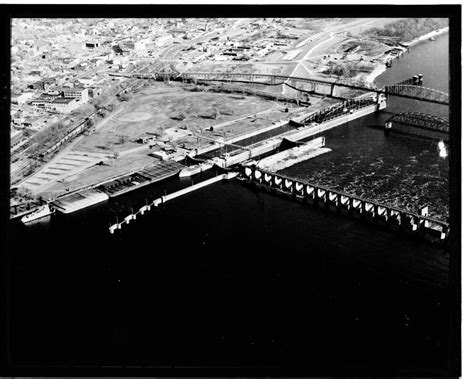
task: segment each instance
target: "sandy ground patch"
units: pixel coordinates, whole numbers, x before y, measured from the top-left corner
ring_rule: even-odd
[[[130,112],[132,113],[121,112],[121,113],[117,115],[116,120],[122,122],[136,122],[145,121],[153,117],[153,115],[149,113],[145,112]]]

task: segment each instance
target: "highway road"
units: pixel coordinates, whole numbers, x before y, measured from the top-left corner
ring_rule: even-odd
[[[347,24],[335,26],[326,30],[325,32],[315,34],[303,42],[309,41],[301,50],[297,57],[300,56],[302,58],[292,61],[296,63],[292,71],[289,65],[285,69],[287,76],[295,76],[311,78],[311,74],[304,65],[304,61],[305,63],[311,55],[319,51],[322,55],[331,45],[337,41],[335,34],[341,32],[354,32],[375,22],[380,22],[382,19],[372,18],[366,18],[364,19],[357,20]],[[295,90],[283,85],[282,94],[286,94],[293,93]]]

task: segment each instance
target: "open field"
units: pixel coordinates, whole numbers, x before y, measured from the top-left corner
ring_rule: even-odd
[[[94,133],[82,137],[73,145],[64,151],[23,184],[36,194],[47,198],[88,186],[107,179],[134,171],[156,162],[157,158],[149,155],[152,151],[161,149],[157,146],[150,150],[150,145],[134,142],[138,138],[153,134],[158,136],[156,141],[161,146],[174,148],[176,154],[183,156],[193,149],[210,145],[213,139],[238,137],[285,119],[289,119],[332,104],[336,100],[311,97],[312,105],[310,109],[299,107],[295,105],[266,100],[261,97],[199,91],[193,91],[193,85],[153,83],[145,90],[132,96],[131,100],[122,102],[114,113],[99,123]],[[269,90],[264,86],[257,86],[262,90]]]
[[[227,122],[241,117],[270,109],[275,106],[272,102],[256,97],[246,97],[242,99],[234,99],[231,95],[207,92],[193,92],[184,90],[179,85],[167,86],[161,83],[157,83],[152,85],[143,92],[133,95],[132,100],[121,103],[119,108],[109,120],[98,130],[85,138],[78,144],[77,148],[84,151],[97,152],[115,152],[120,153],[140,145],[135,142],[138,138],[153,134],[157,136],[157,140],[163,142],[173,142],[192,132],[196,132],[214,125]]]

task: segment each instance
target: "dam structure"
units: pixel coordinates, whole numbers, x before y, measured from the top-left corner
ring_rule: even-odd
[[[449,224],[445,222],[427,216],[427,209],[422,209],[419,214],[349,194],[322,186],[313,184],[273,172],[264,170],[255,165],[241,165],[241,179],[246,183],[261,189],[311,204],[317,207],[343,215],[366,221],[370,223],[386,227],[392,230],[399,231],[434,243],[445,244],[449,235]]]
[[[272,85],[280,84],[281,80],[290,81],[290,85],[294,87],[301,85],[298,91],[320,94],[323,88],[327,90],[325,96],[334,97],[336,88],[352,89],[366,92],[356,97],[339,98],[339,102],[329,107],[277,122],[259,129],[226,139],[220,137],[212,138],[202,135],[195,137],[212,140],[208,144],[190,151],[184,155],[177,156],[166,162],[162,161],[152,167],[132,172],[109,181],[96,184],[76,193],[72,193],[52,201],[51,205],[63,213],[70,213],[159,181],[175,175],[180,178],[190,177],[215,167],[226,170],[242,165],[248,165],[262,160],[262,158],[277,153],[273,160],[266,157],[262,167],[278,172],[278,167],[287,167],[310,157],[330,151],[325,145],[324,137],[315,140],[313,138],[328,130],[386,108],[388,94],[398,96],[408,93],[414,98],[431,101],[431,95],[442,97],[434,99],[440,103],[449,101],[443,93],[431,92],[421,86],[423,79],[421,74],[390,87],[379,89],[370,84],[344,80],[333,82],[300,78],[292,78],[261,75],[224,77],[200,73],[188,73],[171,76],[167,79],[183,81],[202,80],[209,82],[223,80],[256,83],[256,78],[263,81],[259,84]],[[348,208],[360,213],[381,212],[374,218],[396,219],[400,213],[405,215],[398,226],[403,227],[407,217],[415,223],[418,229],[419,216],[398,210],[361,199],[355,199]],[[446,237],[448,228],[439,226],[436,220],[423,219],[420,228],[436,234],[440,229],[438,239],[442,240]],[[337,207],[345,208],[352,196],[345,194],[337,195],[337,191],[325,189],[329,194],[328,204],[331,205],[333,193],[338,198]],[[186,193],[216,182],[212,179],[182,190]],[[417,118],[418,128],[426,126],[422,116]],[[195,161],[191,166],[182,164],[188,158]],[[302,147],[300,141],[313,139],[313,141]],[[293,146],[290,152],[282,154],[288,145]],[[136,215],[129,215],[124,222],[135,219]],[[122,223],[117,222],[112,230],[119,229]],[[162,80],[164,76],[158,75],[153,79]],[[296,184],[296,194],[300,189],[300,184]],[[359,205],[367,203],[368,210]],[[404,115],[404,120],[414,118]],[[443,126],[435,125],[441,132]],[[170,199],[169,195],[160,202]],[[390,125],[399,119],[392,119]],[[264,175],[278,175],[268,172]],[[230,178],[224,175],[220,180]],[[159,152],[151,152],[158,157]],[[223,146],[226,152],[222,154]]]

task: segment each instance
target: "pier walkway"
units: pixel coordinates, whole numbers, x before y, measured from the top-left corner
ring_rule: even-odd
[[[153,206],[157,207],[161,204],[192,192],[223,180],[228,180],[234,178],[238,176],[238,172],[228,172],[190,186],[167,195],[164,195],[154,200],[153,200],[151,204],[147,204],[141,207],[136,213],[132,213],[126,216],[122,221],[112,225],[109,227],[109,231],[112,235],[117,229],[121,229],[123,224],[129,224],[131,220],[136,220],[136,215],[144,215],[146,212],[151,210]]]

